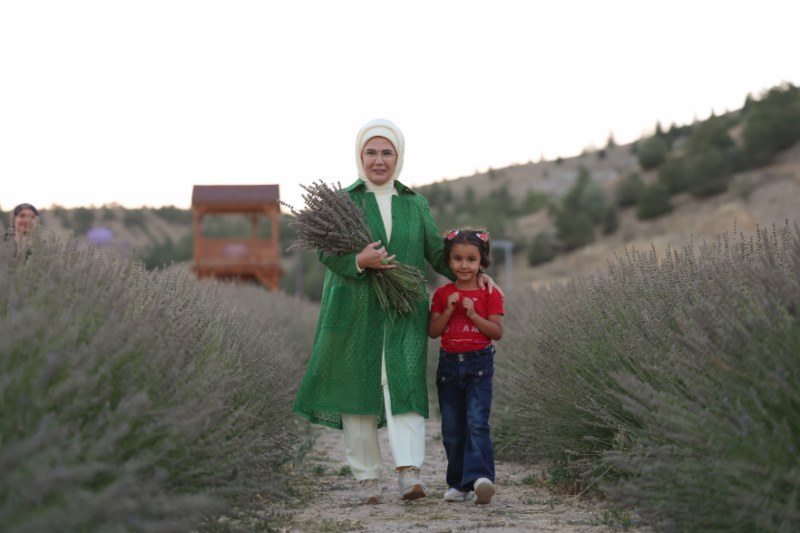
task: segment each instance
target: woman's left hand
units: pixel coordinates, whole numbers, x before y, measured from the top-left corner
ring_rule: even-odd
[[[494,291],[492,290],[497,290],[500,294],[503,299],[505,298],[505,294],[489,275],[483,272],[479,272],[477,276],[477,282],[480,289],[485,289],[487,286],[490,294]]]

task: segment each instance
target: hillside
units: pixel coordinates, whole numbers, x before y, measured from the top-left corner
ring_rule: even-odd
[[[673,198],[674,211],[653,220],[638,220],[633,207],[620,210],[619,227],[612,235],[599,235],[596,241],[573,252],[558,256],[550,262],[531,268],[524,254],[516,254],[513,263],[513,286],[529,286],[536,287],[607,271],[607,262],[614,259],[614,254],[625,254],[625,249],[647,251],[654,247],[660,258],[667,247],[680,248],[690,240],[698,241],[715,239],[719,233],[735,230],[750,233],[757,227],[782,226],[788,218],[790,225],[800,224],[800,143],[782,153],[773,164],[748,173],[754,180],[752,193],[745,199],[730,191],[701,200],[683,192]],[[592,162],[593,157],[588,155],[563,162],[561,193],[574,182],[577,169],[568,174],[568,165],[585,164],[594,178],[601,177],[610,189],[627,170],[622,164],[617,171],[606,162]],[[553,224],[544,211],[518,219],[515,226],[518,233],[529,241],[539,232],[553,231]],[[612,152],[627,152],[629,147],[620,147]],[[499,269],[498,278],[504,282],[503,269]],[[655,180],[655,175],[645,175],[645,180]],[[627,162],[623,154],[616,161]],[[517,178],[517,188],[525,178]],[[514,171],[518,172],[524,167],[514,167]],[[515,179],[510,174],[509,183]],[[615,154],[608,158],[614,160]]]
[[[653,247],[661,258],[668,247],[680,248],[689,241],[713,240],[724,231],[752,232],[758,226],[800,224],[800,98],[800,89],[787,84],[767,91],[758,101],[749,97],[742,109],[690,125],[672,127],[665,133],[658,124],[653,135],[623,146],[610,142],[606,147],[574,157],[515,165],[416,188],[429,199],[439,230],[465,225],[486,226],[494,239],[513,242],[512,288],[539,287],[606,271],[608,261],[633,249],[648,251]],[[137,250],[149,267],[186,262],[191,258],[191,212],[173,207],[130,209],[114,206],[68,209],[55,206],[41,210],[44,227],[65,234],[85,235],[90,228],[102,230],[125,254]],[[613,228],[607,231],[599,220],[594,220],[591,238],[570,246],[560,234],[556,215],[581,183],[587,184],[613,214]],[[650,219],[637,216],[637,206],[617,207],[615,199],[622,181],[637,173],[642,187],[669,186],[670,208]],[[312,258],[303,262],[303,282],[306,296],[317,297],[322,278],[322,267]],[[555,243],[555,251],[544,261],[532,267],[529,256],[536,238],[543,235]],[[504,253],[497,248],[492,273],[503,286],[508,286]],[[233,235],[242,228],[235,221],[221,220],[211,228],[218,235]],[[294,255],[284,256],[285,290],[294,290]],[[655,145],[663,145],[659,161],[645,163],[644,156]],[[292,240],[283,224],[282,249],[288,247]],[[413,177],[405,176],[406,183],[413,183]]]

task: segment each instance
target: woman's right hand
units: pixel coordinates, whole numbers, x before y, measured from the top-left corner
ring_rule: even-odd
[[[385,247],[381,246],[381,241],[379,240],[367,245],[362,251],[358,253],[356,259],[358,267],[361,269],[371,268],[376,269],[392,269],[397,267],[393,262],[396,256],[394,255],[389,256],[388,252],[386,251]]]

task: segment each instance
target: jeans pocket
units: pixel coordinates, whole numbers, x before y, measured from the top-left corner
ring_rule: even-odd
[[[468,372],[472,377],[477,378],[491,378],[494,372],[494,368],[492,364],[484,365],[477,365],[469,369]]]
[[[457,366],[447,359],[445,358],[448,356],[441,356],[436,372],[436,381],[437,385],[442,384],[448,384],[453,382],[457,378],[458,374]]]
[[[493,357],[491,354],[475,358],[467,371],[470,376],[474,378],[491,378],[494,372]]]
[[[448,384],[454,381],[455,377],[453,373],[442,369],[438,369],[436,373],[436,384]]]

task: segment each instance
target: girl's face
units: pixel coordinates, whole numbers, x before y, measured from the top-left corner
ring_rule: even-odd
[[[452,245],[448,261],[450,268],[457,278],[457,282],[466,283],[471,283],[475,282],[480,268],[481,258],[479,249],[477,245],[466,243],[457,243]]]
[[[394,147],[390,141],[383,137],[372,137],[365,145],[361,155],[362,164],[367,178],[375,185],[383,185],[393,178],[397,162],[397,153]]]
[[[36,215],[31,209],[25,208],[18,213],[14,219],[14,228],[16,233],[27,235],[36,223]]]

